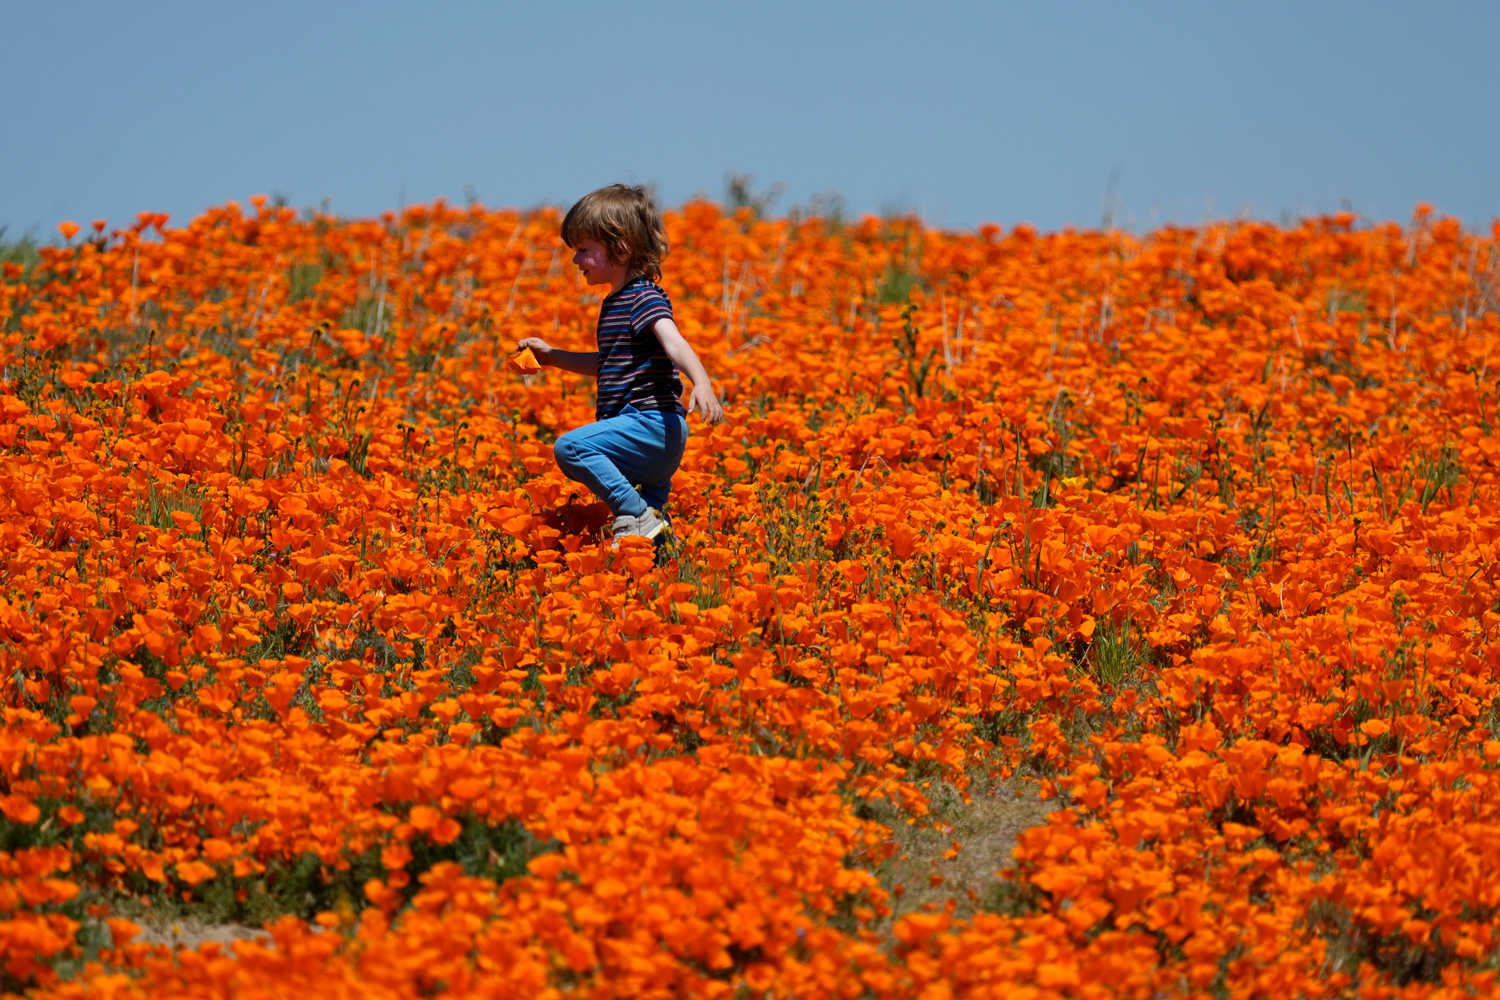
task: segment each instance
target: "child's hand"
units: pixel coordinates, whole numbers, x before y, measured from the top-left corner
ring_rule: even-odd
[[[553,350],[552,346],[541,339],[536,337],[528,337],[517,342],[517,351],[531,349],[539,364],[546,365],[550,364],[550,355]]]
[[[704,423],[709,425],[717,423],[724,419],[723,407],[709,386],[705,384],[694,384],[687,406],[687,414],[691,414],[696,410],[701,414],[701,418]]]

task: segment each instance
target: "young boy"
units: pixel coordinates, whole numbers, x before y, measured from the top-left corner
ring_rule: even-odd
[[[612,534],[616,542],[627,535],[653,539],[668,526],[661,512],[670,493],[671,478],[680,463],[687,436],[686,416],[696,410],[708,425],[723,420],[723,408],[713,393],[706,370],[673,321],[671,302],[657,282],[668,247],[662,221],[644,188],[617,184],[588,193],[569,210],[560,233],[589,285],[609,284],[610,292],[602,302],[596,329],[597,351],[584,352],[562,351],[535,337],[518,341],[518,349],[530,348],[539,363],[598,378],[596,422],[563,435],[554,443],[554,455],[562,471],[603,500],[614,515]],[[694,384],[686,409],[679,400],[683,390],[679,368]]]

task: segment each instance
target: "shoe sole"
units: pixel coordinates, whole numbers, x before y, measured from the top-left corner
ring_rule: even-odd
[[[670,527],[669,523],[665,521],[660,521],[653,529],[648,532],[634,535],[625,535],[613,538],[611,542],[611,548],[617,548],[621,539],[625,537],[640,537],[649,540],[653,540],[664,531]]]

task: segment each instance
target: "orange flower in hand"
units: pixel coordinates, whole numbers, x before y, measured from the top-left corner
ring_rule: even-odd
[[[530,348],[525,348],[514,356],[509,358],[507,363],[511,369],[523,374],[533,374],[541,370],[540,366]]]

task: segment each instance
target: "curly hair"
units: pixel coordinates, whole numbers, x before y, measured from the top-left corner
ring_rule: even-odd
[[[645,187],[615,184],[590,192],[571,207],[562,222],[561,237],[569,247],[576,249],[582,240],[594,240],[604,247],[613,263],[626,265],[630,277],[644,276],[656,281],[661,279],[661,262],[670,250],[661,217]]]

